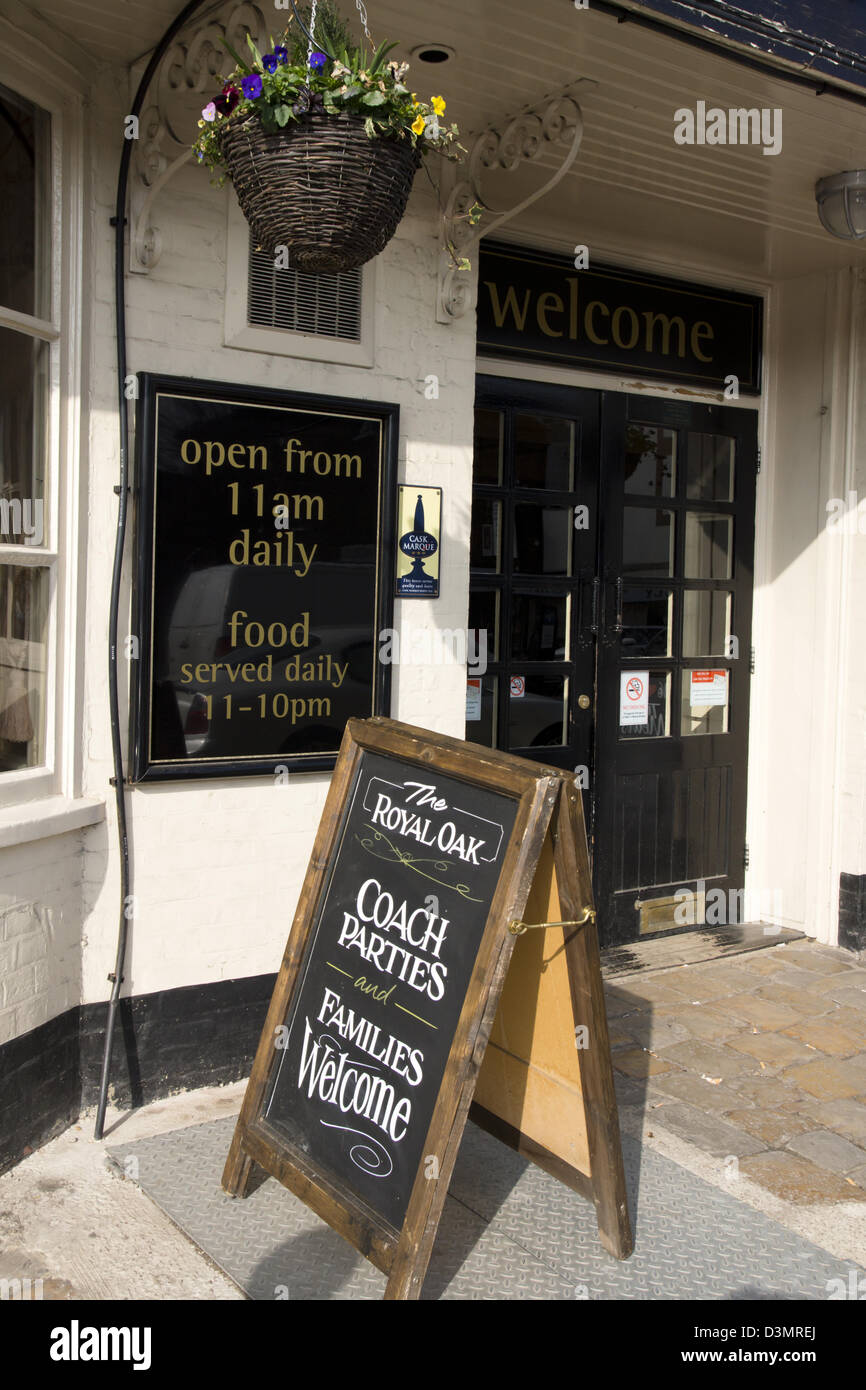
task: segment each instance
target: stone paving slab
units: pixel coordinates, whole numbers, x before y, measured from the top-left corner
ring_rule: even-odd
[[[785,1035],[793,1039],[798,1039],[826,1054],[845,1058],[853,1056],[861,1050],[864,1040],[863,1033],[844,1028],[832,1019],[808,1019],[784,1030]]]
[[[866,1152],[841,1136],[829,1131],[818,1130],[804,1133],[793,1138],[787,1146],[790,1150],[836,1173],[844,1175],[861,1166],[866,1165]]]
[[[607,1254],[599,1242],[593,1205],[470,1123],[465,1132],[423,1294],[423,1299],[518,1300],[696,1299],[701,1300],[825,1300],[831,1280],[848,1279],[851,1266],[628,1137],[623,1146],[636,1241],[635,1255],[622,1263]],[[272,1178],[243,1201],[224,1196],[218,1184],[235,1123],[228,1118],[151,1137],[113,1150],[122,1169],[138,1157],[138,1184],[251,1298],[303,1300],[379,1299],[384,1289],[385,1278]]]
[[[813,1101],[805,1107],[805,1112],[824,1127],[839,1133],[853,1142],[866,1146],[866,1105],[847,1099],[835,1100]]]
[[[739,1165],[741,1174],[751,1179],[784,1200],[798,1204],[833,1203],[839,1202],[866,1201],[866,1193],[857,1185],[794,1153],[783,1151],[769,1150],[759,1154],[742,1158]]]
[[[704,1151],[720,1158],[754,1155],[766,1149],[766,1145],[733,1125],[727,1123],[716,1116],[707,1114],[693,1106],[682,1103],[676,1103],[665,1107],[659,1121],[664,1127],[688,1142],[695,1144]]]

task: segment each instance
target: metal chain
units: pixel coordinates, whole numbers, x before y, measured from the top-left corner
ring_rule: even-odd
[[[368,18],[365,6],[362,0],[356,0],[356,4],[361,20],[366,38],[372,46],[373,41],[368,28]]]
[[[315,29],[317,9],[317,0],[312,0],[310,27],[310,40],[308,52],[308,64],[310,63],[314,51]]]

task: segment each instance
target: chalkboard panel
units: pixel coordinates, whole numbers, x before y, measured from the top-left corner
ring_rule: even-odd
[[[137,438],[137,638],[132,733],[134,779],[194,777],[333,767],[347,719],[388,712],[390,667],[378,661],[378,632],[391,626],[395,469],[398,411],[396,406],[145,375],[141,375]]]
[[[564,775],[509,755],[379,718],[349,721],[223,1177],[226,1192],[246,1196],[255,1162],[274,1175],[390,1276],[387,1298],[418,1296],[514,942],[508,924],[522,914]]]
[[[358,761],[326,892],[311,931],[263,1117],[309,1158],[358,1195],[397,1230],[402,1225],[517,811],[515,800],[440,774],[407,767],[398,760],[365,751]]]

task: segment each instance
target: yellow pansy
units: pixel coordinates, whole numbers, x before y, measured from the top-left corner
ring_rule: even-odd
[[[413,123],[411,128],[414,133],[419,136],[424,132],[426,124],[425,119],[423,115],[419,115]]]
[[[446,101],[440,96],[435,96],[431,98],[431,104],[434,111],[437,116],[441,116],[444,114],[446,107]]]
[[[412,105],[413,109],[418,108],[420,104],[417,98],[417,94],[413,93],[411,95],[412,101]]]

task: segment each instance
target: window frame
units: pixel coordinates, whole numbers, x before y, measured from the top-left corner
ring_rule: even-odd
[[[358,343],[285,329],[270,328],[249,324],[248,319],[249,250],[250,228],[230,187],[227,193],[226,293],[225,297],[224,342],[226,347],[309,360],[370,368],[374,367],[375,345],[376,260],[362,266],[361,299],[361,335]]]
[[[0,812],[56,796],[75,797],[81,793],[83,739],[75,734],[82,707],[82,676],[76,656],[83,637],[83,622],[76,603],[83,563],[77,539],[81,511],[82,345],[86,340],[82,289],[84,236],[83,161],[83,82],[52,72],[51,91],[46,91],[44,71],[28,58],[26,45],[17,42],[0,55],[0,84],[40,108],[50,117],[47,216],[50,222],[49,318],[43,319],[0,306],[0,327],[49,344],[48,387],[45,427],[45,477],[42,543],[38,546],[0,542],[0,564],[46,569],[48,576],[43,760],[38,765],[0,773]],[[0,23],[0,37],[19,34],[5,23]]]

